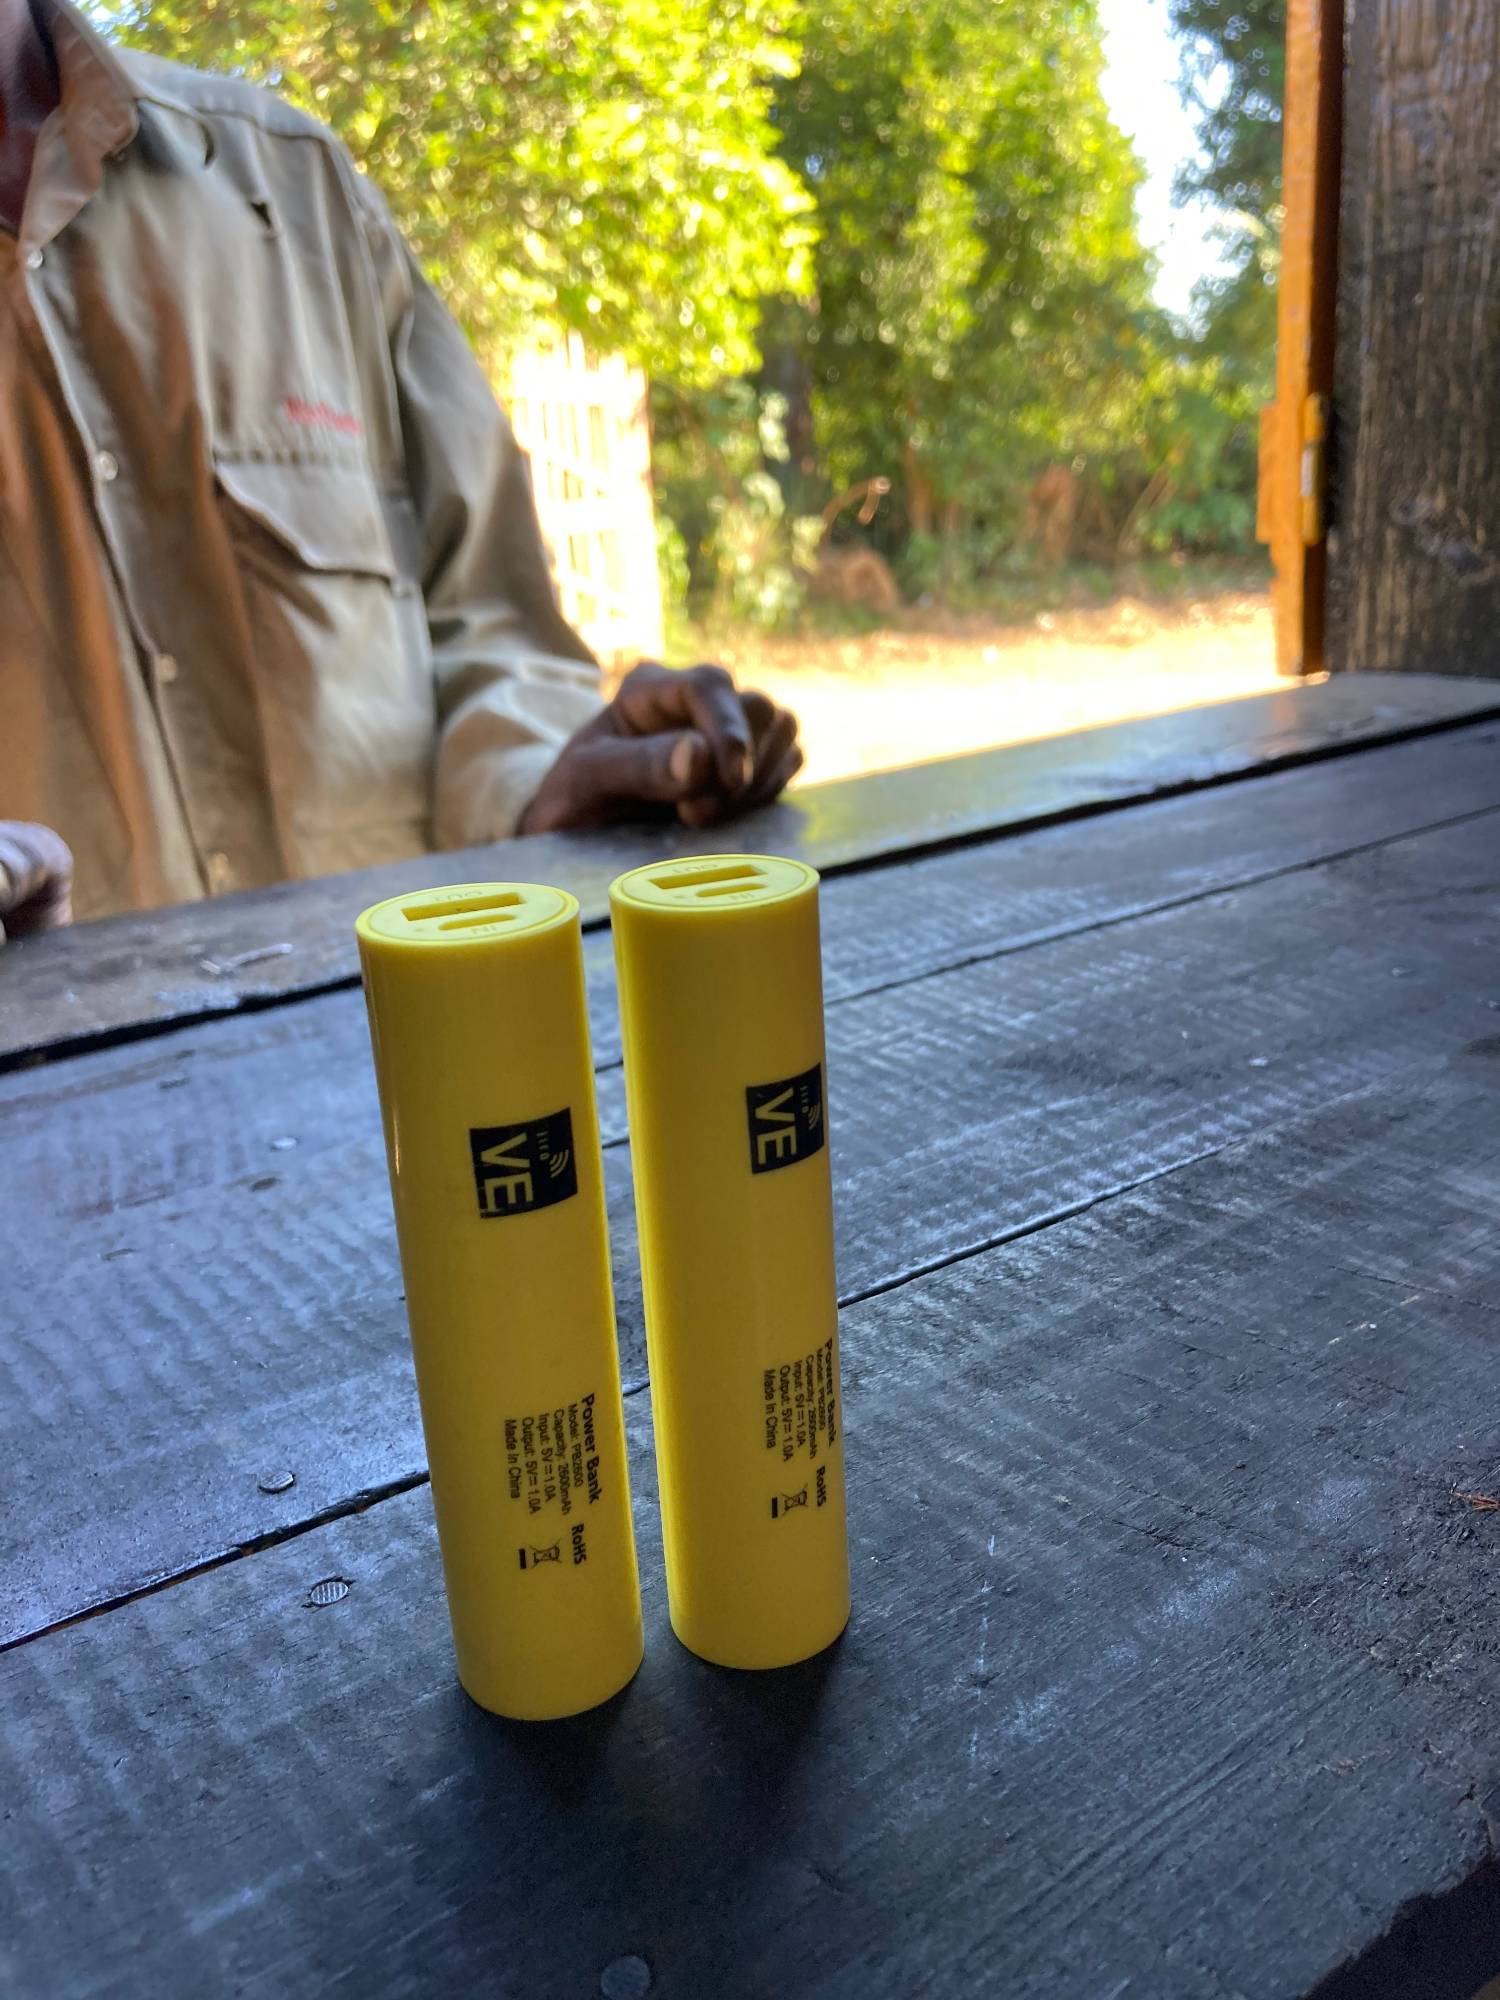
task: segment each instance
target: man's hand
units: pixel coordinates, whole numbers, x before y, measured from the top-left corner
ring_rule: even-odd
[[[628,673],[611,703],[566,743],[522,817],[518,830],[527,833],[596,826],[639,815],[643,806],[674,810],[682,824],[699,829],[774,800],[803,764],[795,718],[759,691],[739,691],[727,670],[712,664],[675,671],[644,662]]]
[[[72,855],[63,840],[48,827],[30,823],[0,821],[0,939],[66,925],[71,919]]]

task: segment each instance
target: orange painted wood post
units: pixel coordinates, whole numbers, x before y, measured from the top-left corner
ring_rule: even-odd
[[[1278,670],[1292,676],[1323,670],[1326,579],[1326,443],[1333,383],[1333,372],[1342,91],[1343,0],[1288,0],[1286,91],[1283,119],[1283,228],[1278,300],[1276,400],[1262,411],[1256,535],[1270,547],[1275,572],[1274,603]]]

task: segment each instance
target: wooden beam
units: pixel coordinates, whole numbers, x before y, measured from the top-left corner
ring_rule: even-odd
[[[435,884],[511,877],[559,882],[579,896],[588,923],[604,920],[608,880],[627,867],[677,855],[751,848],[800,856],[831,872],[1196,790],[1500,715],[1500,683],[1462,685],[1438,676],[1365,679],[1356,676],[797,791],[775,807],[727,828],[691,835],[674,826],[637,827],[504,843],[102,921],[0,949],[0,1069],[174,1028],[184,1021],[281,1003],[356,982],[353,922],[360,909],[381,897]]]
[[[1333,391],[1342,57],[1343,0],[1287,0],[1286,86],[1283,120],[1283,222],[1278,292],[1276,400],[1262,418],[1258,532],[1270,545],[1275,570],[1274,599],[1278,668],[1290,676],[1323,671],[1326,568],[1326,478],[1329,401]]]
[[[1331,546],[1329,666],[1395,672],[1413,665],[1452,675],[1491,675],[1500,663],[1500,47],[1500,9],[1489,0],[1360,0],[1349,38],[1338,308],[1336,530]]]

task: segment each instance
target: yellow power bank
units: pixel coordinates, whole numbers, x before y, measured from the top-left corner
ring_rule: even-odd
[[[516,883],[441,888],[385,901],[363,913],[357,925],[416,1372],[459,1675],[465,1690],[483,1707],[516,1719],[553,1719],[593,1707],[624,1686],[643,1658],[642,1621],[629,1495],[605,1208],[576,899],[554,888]]]
[[[830,1168],[827,1139],[817,873],[799,862],[760,856],[717,856],[638,869],[619,877],[611,890],[670,1611],[675,1633],[694,1653],[723,1666],[773,1669],[825,1648],[846,1625],[850,1607]]]

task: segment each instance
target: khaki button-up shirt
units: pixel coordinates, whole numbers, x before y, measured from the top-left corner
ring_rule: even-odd
[[[0,816],[52,824],[77,859],[76,913],[89,916],[386,860],[509,833],[563,739],[598,709],[598,669],[557,608],[524,461],[468,345],[417,270],[380,200],[324,129],[258,89],[112,49],[62,0],[47,12],[62,80],[61,104],[41,132],[19,236],[0,236]]]

